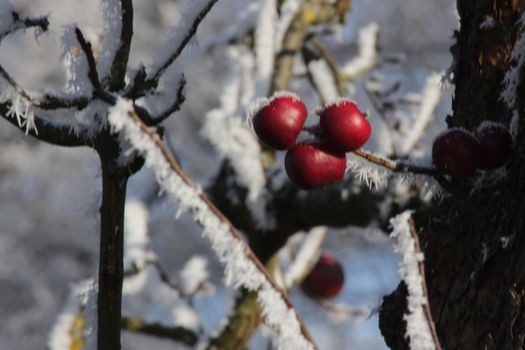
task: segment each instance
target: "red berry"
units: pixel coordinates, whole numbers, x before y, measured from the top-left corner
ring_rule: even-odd
[[[301,286],[306,293],[314,297],[327,298],[325,299],[333,298],[339,294],[343,287],[344,283],[344,272],[340,263],[333,257],[326,254],[322,254],[316,264],[304,280]]]
[[[356,104],[348,100],[344,100],[328,106],[320,112],[320,124],[329,141],[343,151],[348,152],[358,149],[367,141],[371,133],[371,128],[370,124],[363,113],[359,109]]]
[[[500,124],[492,122],[484,122],[475,130],[475,135],[478,139],[481,147],[481,158],[479,168],[485,170],[491,170],[503,166],[508,159],[512,151],[513,145],[512,137],[506,127]]]
[[[255,115],[253,119],[254,130],[260,139],[269,146],[278,150],[284,150],[289,148],[294,142],[301,131],[308,114],[306,106],[299,98],[293,95],[278,95],[270,100],[268,104],[259,110]]]
[[[478,140],[470,133],[465,130],[457,128],[453,128],[446,131],[436,138],[433,144],[432,153],[432,159],[437,169],[443,174],[460,177],[472,176],[479,164],[481,152]]]
[[[329,146],[325,144],[315,143],[310,144],[297,144],[293,146],[287,151],[285,159],[285,168],[289,178],[299,187],[303,189],[311,189],[338,182],[344,177],[346,166],[346,157],[344,153],[335,151]]]

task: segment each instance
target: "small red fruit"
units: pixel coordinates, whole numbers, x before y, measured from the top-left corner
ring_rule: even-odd
[[[344,272],[340,263],[332,256],[326,254],[322,254],[316,264],[304,280],[301,286],[304,291],[311,296],[328,299],[333,298],[339,294],[343,287],[344,283]]]
[[[294,142],[301,131],[308,114],[307,108],[300,98],[290,94],[285,95],[281,94],[276,96],[270,100],[268,104],[259,110],[255,115],[253,119],[254,130],[260,139],[269,146],[278,150],[284,150],[289,148]]]
[[[328,145],[319,143],[313,143],[309,144],[297,144],[291,147],[287,152],[285,158],[285,169],[289,178],[299,187],[303,189],[311,189],[338,182],[343,178],[346,170],[346,157],[344,153],[335,151]]]
[[[343,100],[328,106],[320,112],[320,123],[323,130],[327,137],[328,141],[332,143],[338,148],[346,152],[350,152],[356,150],[366,143],[371,133],[371,128],[370,124],[363,113],[359,109],[356,104],[348,100]]]
[[[484,122],[475,130],[475,135],[478,139],[481,147],[481,156],[479,168],[485,170],[491,170],[503,166],[508,159],[512,151],[513,145],[512,138],[507,128],[500,124],[493,122]]]
[[[433,144],[432,153],[432,159],[437,169],[443,174],[460,177],[465,177],[473,175],[479,164],[481,152],[478,140],[470,133],[463,129],[453,128],[446,131],[436,138]]]

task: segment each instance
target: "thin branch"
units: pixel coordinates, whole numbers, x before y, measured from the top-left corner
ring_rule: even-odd
[[[179,45],[175,49],[174,51],[163,64],[161,64],[157,71],[153,73],[152,78],[148,79],[145,83],[146,89],[155,88],[158,84],[159,80],[161,76],[164,72],[180,55],[195,34],[200,24],[218,0],[210,0],[207,4],[199,13],[195,19],[188,32]]]
[[[356,149],[353,153],[367,160],[372,163],[379,165],[388,169],[394,172],[419,174],[435,176],[440,176],[441,174],[434,168],[429,168],[417,166],[399,161],[393,161],[389,159],[383,158],[368,152],[362,149]]]
[[[394,133],[386,117],[386,111],[379,99],[378,95],[374,92],[369,89],[365,83],[364,90],[374,109],[377,111],[379,117],[385,125],[388,135],[389,135],[391,151],[392,155],[397,156],[397,149],[395,141]],[[398,86],[396,83],[393,87]]]
[[[184,91],[186,83],[187,82],[184,76],[179,80],[176,96],[176,98],[170,107],[169,107],[163,112],[154,118],[150,126],[155,126],[160,124],[172,114],[180,110],[181,106],[185,101],[185,96]]]
[[[132,0],[120,0],[122,12],[122,26],[120,38],[120,45],[114,57],[111,68],[111,74],[109,82],[109,87],[110,91],[118,91],[125,87],[125,77],[128,63],[131,44],[133,33],[133,25],[134,13]]]
[[[70,147],[85,146],[91,146],[93,141],[87,126],[79,125],[79,129],[76,133],[71,124],[48,120],[47,118],[41,117],[35,115],[33,122],[35,128],[27,129],[18,123],[17,119],[8,116],[12,103],[6,102],[4,103],[0,103],[0,115],[6,120],[19,129],[40,140],[51,144]]]
[[[242,235],[224,215],[192,181],[175,160],[164,145],[156,131],[144,124],[139,116],[134,111],[130,111],[129,115],[144,134],[147,135],[159,150],[164,158],[168,163],[170,167],[182,180],[186,185],[198,193],[198,198],[204,203],[214,216],[222,222],[228,229],[233,238],[242,244],[247,258],[254,264],[257,269],[265,278],[267,282],[279,295],[289,309],[294,311],[295,317],[300,326],[301,333],[308,342],[312,345],[314,349],[318,349],[317,345],[305,325],[304,322],[295,309],[286,292],[280,288],[269,274],[264,266],[245,242]]]
[[[32,27],[39,28],[43,31],[47,31],[49,26],[49,22],[47,16],[34,18],[21,18],[17,12],[12,12],[13,22],[14,20],[14,25],[9,28],[5,31],[0,34],[0,42],[7,36],[18,30],[23,29],[31,28]]]
[[[80,29],[77,27],[75,30],[76,37],[87,59],[89,68],[88,73],[88,77],[94,89],[94,94],[95,96],[112,105],[115,103],[115,98],[104,90],[100,82],[97,70],[96,61],[93,53],[92,48],[90,43],[86,41]]]
[[[421,276],[422,280],[422,286],[424,295],[426,302],[422,305],[425,317],[429,326],[433,340],[437,350],[442,350],[442,349],[432,316],[429,304],[428,294],[428,290],[426,282],[424,260],[419,260],[418,264],[419,272]],[[416,230],[414,221],[412,217],[408,218],[408,223],[411,236],[414,241],[415,249],[415,254],[422,254],[419,238]]]
[[[189,346],[194,346],[197,342],[198,339],[196,333],[181,326],[168,326],[157,323],[149,323],[140,319],[128,316],[124,316],[122,319],[121,326],[123,330],[125,330],[161,338],[177,341]]]

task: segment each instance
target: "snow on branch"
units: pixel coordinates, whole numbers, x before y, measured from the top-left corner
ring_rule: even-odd
[[[88,336],[92,333],[87,323],[89,317],[86,317],[85,312],[92,312],[87,305],[95,299],[93,294],[96,288],[92,280],[85,280],[71,286],[69,295],[67,300],[56,320],[51,330],[48,341],[48,346],[49,350],[68,350],[80,348],[85,349],[84,345]]]
[[[285,272],[284,277],[284,284],[287,289],[290,289],[294,286],[300,283],[313,267],[319,258],[321,247],[325,240],[327,235],[327,228],[322,226],[311,229],[306,235],[302,241],[293,261]]]
[[[406,211],[389,220],[393,230],[390,237],[397,240],[395,250],[402,255],[402,260],[399,267],[399,273],[406,284],[408,290],[407,303],[408,313],[403,317],[407,324],[406,329],[406,335],[409,339],[410,349],[419,350],[442,350],[432,317],[428,301],[428,295],[425,278],[424,263],[424,256],[421,250],[418,236],[411,215],[411,211]]]
[[[368,71],[378,64],[378,57],[377,48],[378,42],[379,28],[378,23],[372,22],[359,30],[357,39],[358,47],[358,56],[353,59],[344,65],[341,70],[346,76],[352,77],[356,77],[361,75],[363,71]]]
[[[100,11],[103,19],[104,31],[104,35],[101,46],[100,55],[98,58],[98,71],[100,75],[99,78],[101,80],[110,75],[113,61],[116,57],[116,54],[122,44],[121,37],[123,27],[122,14],[123,12],[120,0],[100,0]]]
[[[517,135],[518,130],[519,114],[517,102],[518,100],[518,87],[520,83],[520,76],[522,76],[522,71],[525,61],[525,12],[518,21],[517,25],[519,28],[519,37],[511,51],[510,57],[514,64],[510,66],[509,70],[506,73],[503,80],[504,88],[501,94],[501,98],[508,108],[512,113],[512,119],[510,123],[510,132],[514,139]]]
[[[195,221],[203,227],[203,235],[210,240],[212,247],[225,267],[226,283],[237,287],[241,286],[253,291],[257,291],[266,323],[275,331],[279,348],[284,349],[317,349],[315,343],[285,292],[279,288],[243,239],[240,233],[229,221],[209,200],[182,170],[161,141],[159,136],[155,131],[143,124],[139,116],[134,112],[132,102],[119,99],[116,105],[110,109],[108,118],[113,132],[121,132],[131,145],[133,150],[142,153],[145,159],[145,165],[153,170],[159,184],[179,206],[179,210],[190,210]]]
[[[259,14],[255,31],[256,75],[255,73],[256,85],[256,94],[262,96],[267,94],[270,84],[274,66],[274,59],[276,47],[277,21],[277,7],[276,0],[259,0],[260,6]]]
[[[434,72],[427,77],[425,85],[421,93],[421,104],[419,108],[419,112],[416,117],[412,127],[403,139],[403,142],[401,146],[401,150],[403,154],[409,154],[421,139],[422,138],[427,127],[434,117],[434,113],[442,97],[441,80],[443,74]]]
[[[246,83],[242,81],[242,74],[240,67],[252,64],[243,62],[251,58],[245,56],[251,54],[247,52],[237,52],[236,48],[230,54],[235,61],[232,70],[223,87],[221,98],[221,106],[207,113],[201,133],[215,146],[218,151],[230,161],[235,172],[237,181],[248,189],[248,200],[253,202],[259,199],[263,193],[266,182],[261,156],[261,149],[259,143],[254,134],[240,116],[239,106],[241,103],[240,99],[243,92],[250,89],[250,82]]]

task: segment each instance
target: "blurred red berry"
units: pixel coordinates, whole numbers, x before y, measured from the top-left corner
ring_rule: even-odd
[[[331,255],[322,254],[316,264],[304,280],[301,286],[306,293],[314,297],[329,299],[338,296],[344,285],[344,272],[340,263]]]
[[[475,135],[478,139],[481,149],[481,156],[479,168],[485,170],[490,170],[498,168],[504,165],[510,156],[513,148],[513,142],[510,133],[506,127],[500,124],[492,122],[484,122],[475,130]]]
[[[453,128],[446,131],[436,138],[433,144],[432,153],[432,159],[437,169],[444,174],[459,177],[467,177],[473,175],[480,162],[481,151],[479,142],[472,134],[465,130],[457,128]]]

